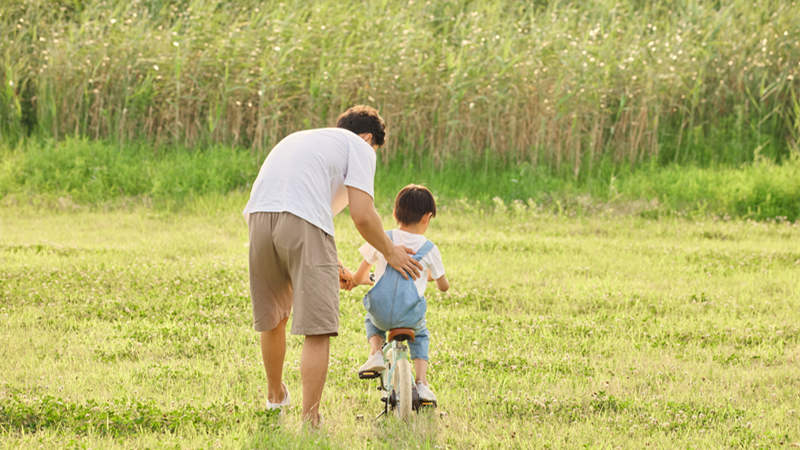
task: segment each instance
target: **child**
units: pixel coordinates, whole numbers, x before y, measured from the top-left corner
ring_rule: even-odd
[[[421,312],[421,317],[414,318],[415,341],[409,343],[411,357],[414,361],[417,390],[421,399],[427,401],[437,401],[435,396],[428,385],[426,377],[429,339],[425,322],[424,312],[426,308],[424,294],[427,282],[435,280],[438,288],[443,292],[449,289],[440,253],[437,247],[424,245],[429,241],[423,236],[436,212],[435,201],[430,190],[424,186],[411,184],[405,187],[397,194],[394,210],[394,215],[399,227],[386,233],[396,245],[403,245],[416,252],[425,253],[421,260],[423,270],[420,277],[413,281],[419,296],[416,302],[422,302],[421,308],[416,309]],[[370,349],[370,358],[360,367],[359,372],[379,372],[385,370],[382,351],[386,330],[376,326],[374,319],[368,311],[365,319],[366,331]],[[381,253],[366,242],[359,250],[364,259],[354,277],[355,284],[370,284],[369,272],[371,265],[376,264],[376,283],[385,272],[387,264]]]

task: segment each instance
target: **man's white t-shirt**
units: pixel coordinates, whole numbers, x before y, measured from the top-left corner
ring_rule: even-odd
[[[419,278],[415,280],[415,285],[420,296],[424,295],[429,273],[434,280],[439,278],[445,274],[443,263],[439,249],[434,245],[432,249],[421,259],[423,270]],[[387,263],[383,255],[369,243],[365,243],[359,249],[359,251],[366,262],[375,266],[376,283],[386,270]],[[411,233],[397,229],[391,231],[393,244],[406,246],[416,252],[422,247],[427,240],[424,235]]]
[[[246,218],[252,212],[289,212],[318,227],[330,235],[334,235],[333,217],[348,205],[347,185],[365,192],[374,198],[374,179],[376,167],[376,155],[374,149],[357,134],[343,128],[322,128],[295,132],[284,138],[272,149],[264,162],[252,187],[250,198],[243,212]]]

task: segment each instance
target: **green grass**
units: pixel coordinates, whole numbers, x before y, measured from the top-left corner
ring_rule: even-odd
[[[390,204],[394,193],[411,181],[428,185],[442,204],[468,204],[515,209],[527,207],[569,215],[614,212],[655,218],[662,216],[712,216],[794,221],[800,218],[800,157],[795,153],[779,165],[764,158],[740,166],[646,165],[634,168],[609,162],[597,167],[594,174],[575,177],[570,173],[554,173],[548,168],[526,163],[508,166],[494,160],[481,163],[450,163],[439,169],[430,159],[393,159],[396,150],[391,147],[378,151],[387,162],[378,165],[376,187],[382,207]],[[245,150],[220,146],[200,151],[177,148],[160,148],[145,144],[120,146],[109,142],[69,138],[62,141],[31,139],[14,146],[0,145],[0,202],[9,205],[55,205],[60,208],[126,208],[135,203],[154,206],[161,210],[192,209],[199,203],[202,209],[231,192],[247,193],[264,158]]]
[[[226,448],[553,447],[773,448],[800,443],[800,375],[800,293],[796,282],[800,258],[800,229],[797,224],[665,217],[657,221],[629,215],[560,216],[528,208],[472,207],[454,202],[443,205],[428,236],[441,247],[452,289],[446,294],[428,290],[432,364],[429,375],[441,407],[406,426],[391,420],[372,421],[380,406],[373,384],[356,379],[355,370],[366,355],[361,302],[364,288],[341,295],[341,335],[332,341],[330,370],[322,405],[327,424],[321,434],[302,430],[297,405],[281,417],[264,413],[265,378],[251,321],[247,281],[246,226],[239,212],[247,195],[236,193],[210,197],[176,213],[133,204],[126,210],[80,209],[60,212],[32,206],[3,206],[0,215],[0,438],[1,447],[222,447]],[[335,220],[340,257],[351,267],[357,265],[360,239],[345,214]],[[285,375],[296,405],[299,400],[299,338],[289,338]]]
[[[0,152],[6,159],[0,169],[0,196],[10,193],[35,193],[68,195],[72,200],[86,204],[127,197],[146,196],[156,199],[171,199],[179,201],[187,196],[226,192],[247,186],[257,173],[259,165],[256,157],[245,151],[219,147],[200,151],[173,149],[166,151],[150,145],[130,145],[121,148],[113,144],[83,139],[68,139],[60,142],[33,140],[21,144],[13,150],[6,148]]]
[[[196,148],[221,144],[267,151],[278,139],[297,129],[330,125],[344,108],[358,102],[378,106],[389,125],[389,141],[405,158],[428,157],[440,164],[492,157],[511,165],[524,161],[581,174],[606,159],[625,165],[654,159],[660,163],[736,163],[752,161],[758,154],[779,160],[797,147],[800,136],[800,20],[800,3],[775,0],[708,2],[685,0],[657,3],[634,0],[600,0],[588,2],[422,1],[393,0],[361,3],[240,0],[146,0],[123,2],[100,0],[6,0],[0,6],[0,100],[0,140],[14,140],[33,134],[51,137],[80,136],[124,142],[145,141]]]

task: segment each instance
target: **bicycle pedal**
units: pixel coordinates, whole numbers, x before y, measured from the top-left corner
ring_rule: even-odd
[[[360,379],[372,379],[380,377],[381,373],[376,371],[362,371],[364,372],[359,372],[358,375]]]

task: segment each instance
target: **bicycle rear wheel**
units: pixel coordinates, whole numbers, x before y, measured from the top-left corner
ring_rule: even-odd
[[[393,383],[395,391],[397,395],[397,406],[395,409],[396,416],[403,420],[408,420],[412,411],[412,377],[410,364],[407,359],[403,358],[396,362],[396,366],[394,370],[394,378]]]

